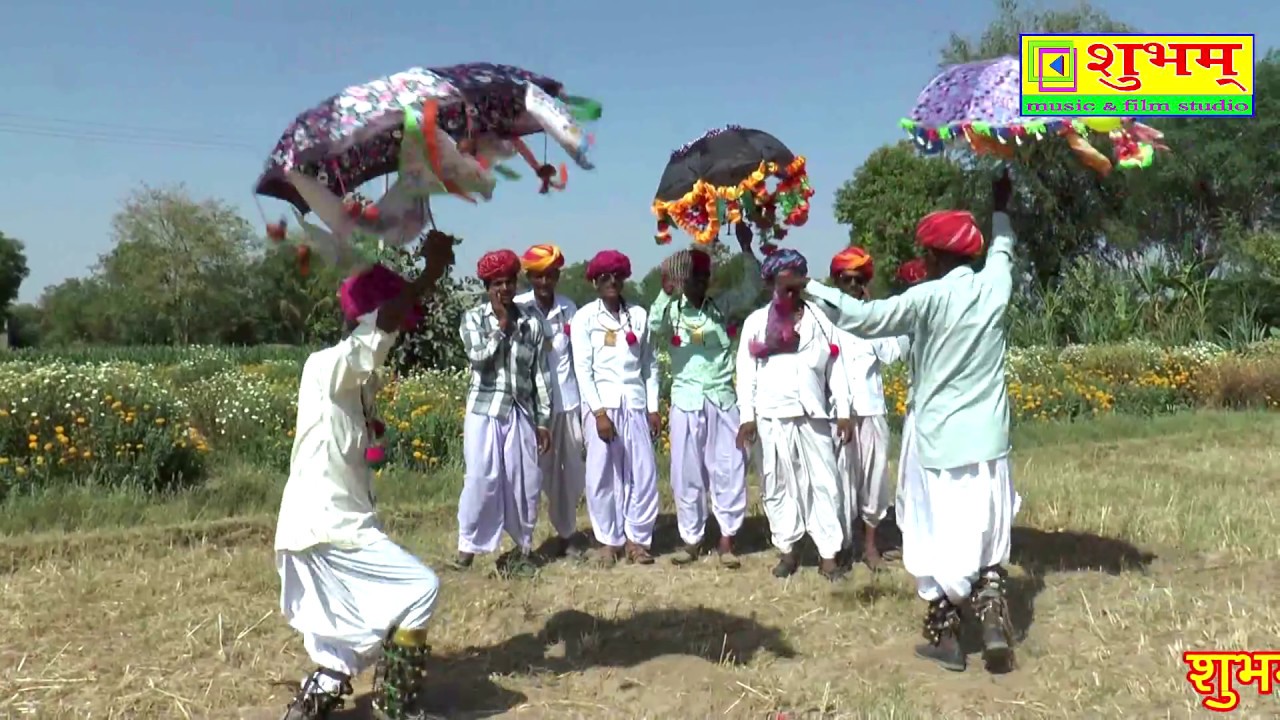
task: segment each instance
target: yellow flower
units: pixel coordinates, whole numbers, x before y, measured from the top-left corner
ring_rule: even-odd
[[[20,466],[15,468],[15,471],[17,475],[21,476],[26,474],[26,468]]]
[[[5,465],[9,463],[9,459],[6,457],[0,457],[0,465]]]
[[[63,426],[59,425],[54,427],[55,433],[56,433],[60,435],[64,433],[65,431]]]
[[[423,453],[419,451],[414,451],[413,454],[414,459],[419,460],[423,459]]]
[[[166,421],[164,417],[157,417],[154,422],[156,426],[161,426],[165,425]]]
[[[81,425],[85,424],[86,420],[83,416],[79,416],[75,418],[75,420],[76,424],[80,424]]]

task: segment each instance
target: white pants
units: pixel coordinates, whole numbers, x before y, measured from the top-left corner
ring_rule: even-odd
[[[540,458],[543,491],[547,500],[549,521],[559,537],[568,538],[576,532],[578,507],[584,493],[585,481],[585,451],[580,410],[576,408],[553,415],[551,426],[551,446],[549,451]]]
[[[885,415],[856,418],[855,423],[855,436],[852,442],[838,448],[837,458],[842,499],[841,518],[846,548],[852,546],[855,521],[859,519],[866,525],[874,529],[887,514],[889,503],[888,465],[887,461],[890,438],[890,430]]]
[[[840,507],[842,503],[835,452],[831,439],[831,424],[827,419],[801,418],[780,419],[758,418],[757,426],[762,452],[763,504],[770,527],[773,545],[781,552],[790,553],[807,532],[814,542],[822,559],[833,559],[843,545]]]
[[[464,456],[466,467],[458,508],[459,534],[458,551],[471,554],[491,553],[499,548],[504,530],[521,550],[531,550],[536,522],[541,481],[535,428],[525,412],[514,407],[506,419],[500,419],[468,412],[464,420]]]
[[[377,659],[382,641],[390,628],[420,629],[429,622],[438,598],[439,582],[433,571],[390,539],[385,537],[359,549],[343,549],[328,545],[320,545],[301,552],[277,551],[276,565],[281,579],[281,610],[291,627],[303,634],[305,647],[312,661],[321,667],[353,677]]]
[[[945,596],[955,604],[967,599],[983,568],[1008,562],[1010,554],[1012,524],[1022,500],[1014,490],[1008,457],[947,469],[928,469],[921,466],[916,450],[914,422],[909,418],[904,428],[899,524],[903,534],[903,564],[916,579],[919,597],[927,601],[935,601]]]

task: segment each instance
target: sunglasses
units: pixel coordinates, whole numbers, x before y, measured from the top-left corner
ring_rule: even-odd
[[[618,275],[614,273],[600,273],[596,277],[594,282],[596,286],[612,283],[618,283],[622,282],[622,278]]]
[[[859,287],[867,284],[865,277],[858,273],[842,273],[836,278],[836,282],[842,286],[851,287]]]

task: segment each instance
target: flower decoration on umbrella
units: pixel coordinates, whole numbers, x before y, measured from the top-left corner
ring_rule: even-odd
[[[358,257],[350,248],[357,229],[397,248],[414,241],[433,221],[429,201],[431,195],[450,194],[472,203],[491,198],[498,178],[519,179],[519,174],[502,163],[519,154],[540,181],[540,192],[566,189],[568,171],[563,162],[558,169],[529,150],[522,137],[541,132],[561,146],[580,168],[593,169],[587,152],[595,140],[578,123],[598,119],[603,112],[598,101],[565,94],[561,82],[514,66],[481,63],[432,68],[415,68],[348,88],[295,118],[277,142],[255,187],[255,193],[289,202],[305,237],[304,242],[328,260],[341,263]],[[374,203],[357,192],[366,182],[396,173],[396,182]],[[285,240],[285,222],[268,224],[268,235],[274,240]],[[306,213],[314,213],[328,229],[304,221]]]
[[[784,238],[789,228],[804,226],[808,219],[809,201],[812,195],[804,157],[795,155],[775,137],[762,131],[731,125],[709,132],[673,152],[661,179],[651,208],[657,220],[656,242],[670,244],[673,225],[691,235],[698,244],[715,243],[724,224],[747,223],[755,227],[759,239],[766,243]]]
[[[1105,177],[1112,169],[1114,163],[1089,143],[1090,134],[1107,135],[1111,138],[1116,164],[1123,168],[1145,168],[1151,164],[1157,150],[1169,150],[1162,142],[1162,133],[1131,118],[1107,117],[1080,118],[1022,116],[1021,111],[1021,69],[1018,57],[1006,56],[990,60],[950,66],[933,78],[920,94],[909,118],[900,123],[925,154],[941,153],[951,141],[964,140],[974,152],[1012,160],[1017,146],[1049,137],[1062,137],[1083,164]]]

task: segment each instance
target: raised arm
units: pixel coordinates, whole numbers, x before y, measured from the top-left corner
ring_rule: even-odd
[[[981,274],[991,282],[1001,287],[1005,297],[1012,294],[1013,250],[1015,239],[1009,216],[1004,212],[993,212],[992,225],[993,240],[987,254]]]
[[[399,333],[381,329],[380,314],[385,311],[380,309],[359,318],[357,327],[337,345],[336,361],[330,374],[329,384],[330,392],[361,386],[384,364]]]
[[[594,368],[594,349],[591,343],[590,322],[578,312],[570,327],[570,340],[573,351],[573,365],[582,403],[592,412],[601,409],[601,402],[595,381]]]
[[[862,301],[851,298],[836,288],[828,287],[811,279],[805,287],[805,292],[819,303],[832,323],[841,329],[864,338],[876,338],[901,335],[911,333],[923,311],[923,305],[928,296],[926,290],[917,286],[898,296],[876,301]]]
[[[500,327],[496,327],[491,331],[485,333],[482,310],[484,306],[464,313],[460,328],[460,333],[468,359],[474,369],[481,369],[493,363],[505,344],[507,337]]]
[[[755,337],[759,330],[753,321],[757,316],[751,315],[743,322],[742,339],[739,343],[736,358],[736,377],[735,384],[741,423],[756,422],[755,394],[756,386],[757,360],[751,356],[749,348],[750,339]]]

